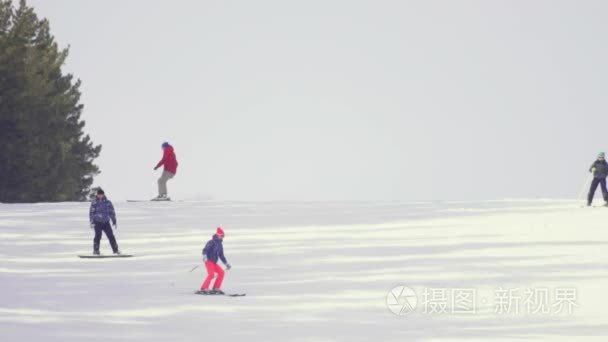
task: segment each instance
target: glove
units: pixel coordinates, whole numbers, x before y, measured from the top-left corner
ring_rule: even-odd
[[[207,261],[207,257],[204,253],[203,255],[203,262],[206,262]]]
[[[154,170],[157,170],[158,168],[159,167],[154,167]]]
[[[226,270],[230,270],[231,269],[231,265],[227,263],[226,266]]]
[[[591,169],[591,173],[594,173],[596,170],[596,168],[594,167],[592,168]]]
[[[114,229],[115,229],[119,228],[117,227],[117,223],[113,223]]]
[[[90,228],[93,229],[95,228],[95,224],[94,223],[90,223]]]

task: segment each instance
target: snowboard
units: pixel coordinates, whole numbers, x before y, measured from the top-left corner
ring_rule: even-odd
[[[79,258],[99,259],[104,258],[120,258],[133,257],[133,255],[129,254],[122,254],[116,255],[112,254],[104,255],[95,255],[89,254],[91,255],[78,255]]]
[[[204,293],[198,290],[194,292],[194,294],[208,296],[222,296],[235,297],[239,297],[246,296],[246,294],[244,293],[227,293],[222,295],[220,294],[214,294]]]
[[[593,205],[589,206],[585,204],[580,206],[582,208],[604,208],[608,207],[607,205]]]

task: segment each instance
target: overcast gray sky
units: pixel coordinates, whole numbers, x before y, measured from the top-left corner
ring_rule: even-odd
[[[180,164],[177,177],[168,184],[173,198],[202,198],[258,200],[395,200],[498,199],[508,197],[575,197],[597,152],[608,148],[604,131],[607,121],[608,1],[427,1],[283,1],[130,1],[30,0],[40,16],[50,19],[52,32],[61,46],[72,46],[66,69],[81,79],[87,132],[104,147],[98,162],[103,172],[95,180],[115,199],[154,197],[159,173],[151,170],[161,157],[160,144],[166,140],[174,144]]]

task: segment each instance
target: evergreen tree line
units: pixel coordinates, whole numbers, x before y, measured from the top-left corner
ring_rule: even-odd
[[[0,202],[78,201],[87,199],[94,176],[100,172],[94,161],[100,154],[101,145],[95,145],[83,131],[85,124],[81,117],[83,106],[80,102],[80,80],[74,80],[73,75],[63,73],[62,68],[68,56],[68,49],[60,49],[50,32],[49,23],[46,19],[39,19],[32,8],[23,0],[16,6],[9,0],[0,0]]]

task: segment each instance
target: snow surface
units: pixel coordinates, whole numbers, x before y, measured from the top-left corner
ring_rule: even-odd
[[[606,259],[608,240],[608,208],[580,208],[577,202],[562,200],[507,200],[482,202],[408,203],[348,202],[264,203],[222,202],[116,203],[120,228],[115,232],[122,252],[137,254],[132,258],[90,260],[77,258],[77,254],[92,252],[92,233],[87,223],[88,203],[0,205],[0,341],[109,341],[113,340],[176,341],[505,341],[541,340],[552,341],[606,341],[608,337],[608,270]],[[496,314],[492,294],[499,288],[577,288],[576,308],[572,314]],[[234,269],[227,272],[224,289],[230,292],[247,292],[247,296],[238,298],[198,296],[191,293],[199,287],[203,277],[202,268],[187,272],[201,262],[201,249],[218,224],[226,229],[225,252]],[[432,314],[421,312],[422,293],[425,288],[472,288],[488,302],[477,304],[476,314]],[[385,305],[388,291],[398,285],[407,285],[418,293],[418,311],[402,316],[393,315]],[[101,253],[111,252],[104,236]]]

